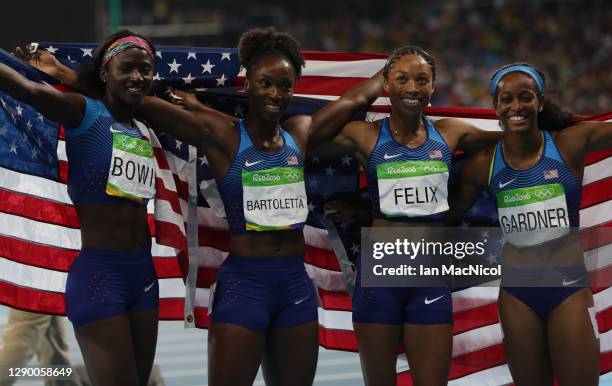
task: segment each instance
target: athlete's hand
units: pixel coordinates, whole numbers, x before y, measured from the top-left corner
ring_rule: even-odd
[[[174,104],[180,106],[184,109],[188,111],[197,111],[201,110],[202,104],[193,93],[186,92],[181,90],[171,90],[169,93],[169,100]]]
[[[49,52],[45,50],[38,50],[38,43],[30,43],[23,48],[21,47],[16,47],[15,54],[17,57],[43,72],[57,79],[61,78],[62,68],[62,64]]]

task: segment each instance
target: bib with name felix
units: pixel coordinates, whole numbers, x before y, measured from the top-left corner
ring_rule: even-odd
[[[379,136],[375,147],[369,158],[366,174],[368,181],[368,187],[372,203],[373,214],[375,218],[422,218],[432,221],[439,220],[448,209],[448,187],[449,167],[452,155],[445,141],[429,120],[424,117],[423,122],[427,131],[427,137],[423,144],[415,148],[410,148],[399,143],[392,137],[389,127],[389,118],[382,120]]]
[[[505,240],[516,247],[527,247],[541,244],[567,235],[570,231],[570,227],[578,227],[581,185],[562,159],[549,132],[544,132],[545,141],[543,155],[536,165],[526,170],[519,170],[511,168],[504,159],[501,141],[496,147],[491,168],[489,191],[494,195],[498,211],[498,218]]]

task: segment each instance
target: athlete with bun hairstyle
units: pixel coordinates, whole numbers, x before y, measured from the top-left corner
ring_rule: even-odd
[[[245,118],[240,120],[222,116],[217,112],[198,108],[187,111],[157,98],[147,98],[138,110],[149,120],[166,129],[180,140],[199,147],[207,156],[223,201],[230,229],[229,255],[220,268],[215,289],[209,337],[209,385],[252,385],[263,357],[264,376],[268,385],[311,385],[314,379],[318,352],[318,331],[317,296],[313,285],[304,268],[305,239],[302,230],[308,213],[304,182],[303,162],[307,149],[332,138],[353,115],[366,109],[382,91],[382,77],[380,73],[344,93],[338,100],[331,102],[311,116],[299,115],[280,121],[293,99],[295,84],[301,75],[304,60],[297,42],[289,35],[270,28],[249,30],[243,34],[238,45],[240,63],[246,70],[245,91],[248,98],[248,111]]]

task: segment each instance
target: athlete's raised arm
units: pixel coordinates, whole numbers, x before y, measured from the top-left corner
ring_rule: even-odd
[[[145,97],[142,102],[137,108],[138,113],[158,127],[166,131],[176,138],[181,141],[204,149],[204,151],[211,146],[215,146],[225,148],[227,145],[226,135],[233,130],[234,126],[233,122],[237,120],[236,118],[226,115],[216,110],[204,107],[194,110],[187,110],[157,97]],[[231,153],[229,147],[226,152]]]
[[[10,67],[4,64],[0,64],[0,89],[13,97],[30,105],[39,111],[46,117],[51,120],[62,123],[67,128],[75,127],[79,125],[83,117],[85,105],[85,100],[81,95],[74,93],[67,93],[59,91],[51,86],[31,81],[26,78]]]
[[[612,148],[612,122],[584,122],[581,124],[587,132],[588,139],[587,146],[587,151],[591,151],[608,149]]]
[[[575,153],[577,159],[581,161],[585,153],[592,151],[603,150],[612,148],[612,122],[606,122],[584,121],[573,125],[560,131],[558,135],[559,146],[569,153]]]
[[[137,112],[163,130],[168,132],[180,141],[196,146],[222,146],[224,141],[221,140],[226,127],[230,128],[235,119],[232,117],[200,104],[198,108],[191,109],[188,111],[156,97],[145,97],[137,107]],[[82,91],[88,94],[87,86],[81,83],[77,71],[67,67],[60,62],[48,51],[31,49],[31,44],[26,51],[20,48],[16,48],[16,56],[38,69],[59,80],[66,85]],[[71,93],[62,93],[56,90],[56,94],[61,97]]]
[[[300,132],[305,131],[307,133],[308,147],[316,146],[335,137],[345,124],[356,114],[370,106],[380,94],[383,88],[383,82],[382,69],[369,79],[358,84],[350,88],[338,99],[329,103],[311,116],[300,115],[291,118],[286,122],[286,126],[291,127],[296,126],[300,128]]]

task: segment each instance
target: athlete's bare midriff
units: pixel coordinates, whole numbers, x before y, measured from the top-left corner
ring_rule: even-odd
[[[302,229],[293,231],[283,231],[261,232],[230,236],[230,253],[241,256],[246,256],[262,258],[281,258],[290,256],[303,255],[305,252],[305,241]]]
[[[555,267],[559,268],[566,267],[574,267],[584,265],[584,256],[580,236],[577,229],[572,229],[572,233],[559,239],[550,241],[539,245],[529,247],[517,248],[508,243],[503,247],[502,260],[505,265],[515,267],[529,268],[546,267]]]
[[[101,204],[97,205],[81,205],[76,207],[81,226],[81,233],[82,247],[116,250],[137,250],[149,248],[152,242],[147,220],[147,211],[145,205],[119,204]]]

